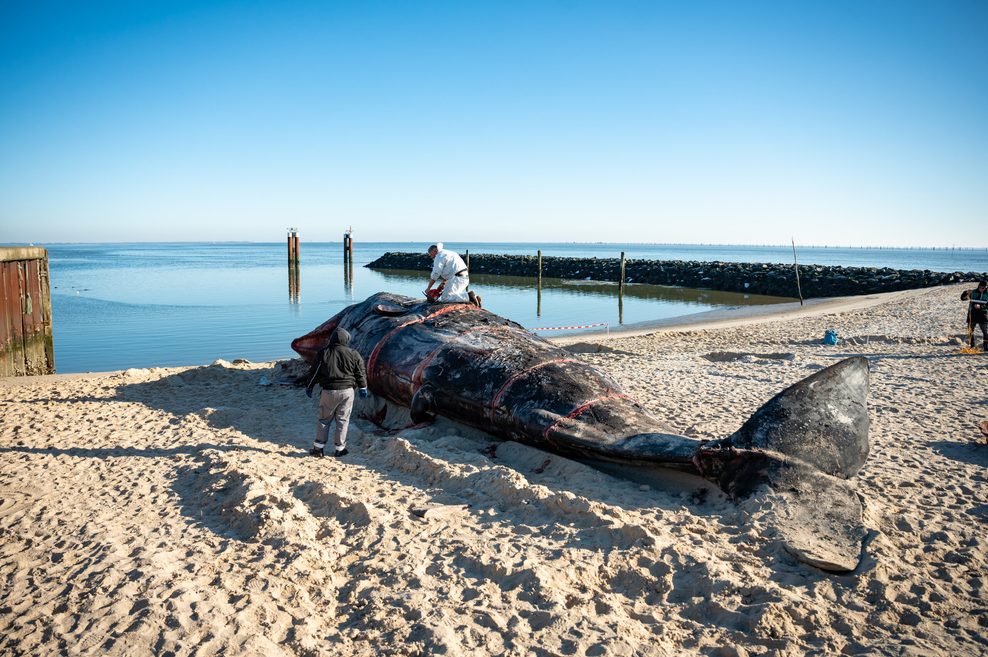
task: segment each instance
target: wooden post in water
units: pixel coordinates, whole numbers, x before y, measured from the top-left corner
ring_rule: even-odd
[[[465,252],[465,259],[464,257],[466,267],[469,271],[470,265],[470,256],[468,248]]]
[[[620,261],[619,284],[619,295],[623,294],[623,290],[625,278],[626,270],[626,265],[625,252],[621,252]]]
[[[796,258],[796,253],[794,241],[794,238],[792,238],[792,244],[794,256],[794,264],[796,281],[797,287],[797,291],[799,299],[801,306],[803,305],[803,299],[801,291],[798,268],[798,262]]]
[[[300,269],[297,262],[290,270],[290,284],[292,288],[290,295],[290,301],[297,303],[300,297]]]
[[[541,250],[538,250],[537,255],[537,317],[541,317],[541,298],[542,276],[542,257]]]
[[[297,228],[291,227],[293,228],[288,228],[288,259],[290,267],[298,267],[300,259],[300,242],[299,233]]]
[[[300,238],[297,228],[291,227],[287,229],[288,231],[288,262],[289,284],[289,295],[290,301],[297,302],[299,298],[300,288]]]
[[[626,275],[626,263],[625,252],[621,252],[619,270],[618,295],[619,325],[623,325],[623,297],[624,283]]]
[[[352,238],[351,233],[352,229],[348,229],[344,234],[343,239],[343,255],[344,267],[350,262],[352,255]]]

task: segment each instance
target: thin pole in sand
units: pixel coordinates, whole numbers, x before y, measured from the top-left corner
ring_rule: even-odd
[[[798,295],[801,306],[803,305],[803,298],[801,292],[798,267],[798,262],[796,258],[796,251],[794,242],[794,238],[792,238],[792,245],[794,256],[794,264],[796,280],[797,290]]]

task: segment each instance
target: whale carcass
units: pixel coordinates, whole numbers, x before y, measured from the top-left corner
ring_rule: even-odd
[[[351,345],[364,356],[371,393],[410,409],[415,422],[437,415],[480,429],[491,435],[578,458],[679,469],[703,477],[736,499],[771,499],[776,527],[788,549],[799,559],[829,571],[852,571],[859,563],[864,535],[861,500],[847,479],[858,473],[868,455],[868,366],[866,358],[848,358],[815,373],[774,396],[729,437],[706,442],[676,434],[624,392],[605,374],[511,321],[470,304],[441,304],[381,292],[346,308],[309,333],[294,340],[291,347],[309,362],[338,326],[353,335]]]

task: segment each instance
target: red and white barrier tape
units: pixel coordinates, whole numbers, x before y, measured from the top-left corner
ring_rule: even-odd
[[[528,329],[532,331],[569,330],[581,329],[598,327],[602,326],[607,327],[608,323],[595,323],[595,324],[572,326],[544,327],[534,328]]]

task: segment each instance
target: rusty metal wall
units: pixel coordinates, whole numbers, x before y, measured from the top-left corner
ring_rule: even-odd
[[[47,250],[34,247],[0,247],[0,288],[2,295],[0,304],[0,376],[17,376],[53,373],[55,369],[51,317],[50,289]]]

